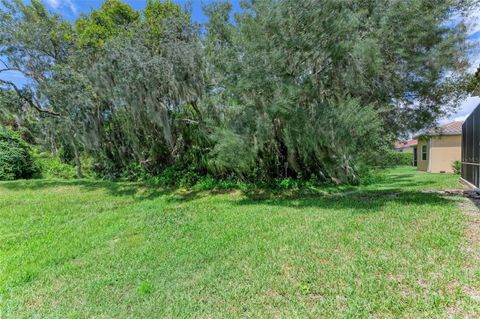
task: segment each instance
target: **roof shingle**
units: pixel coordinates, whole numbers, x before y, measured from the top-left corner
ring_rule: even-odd
[[[454,121],[445,124],[437,128],[432,129],[418,135],[419,136],[426,136],[445,135],[453,135],[462,134],[462,126],[464,122],[465,121]]]
[[[417,145],[417,140],[413,139],[409,139],[411,140],[401,141],[396,142],[394,147],[395,149],[399,149],[403,148],[410,147]]]

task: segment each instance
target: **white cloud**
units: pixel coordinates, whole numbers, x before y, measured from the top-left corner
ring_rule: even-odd
[[[58,9],[61,3],[60,0],[46,0],[47,4],[54,9]]]
[[[75,5],[72,0],[45,0],[45,1],[52,9],[57,10],[65,8],[68,8],[72,13],[77,14],[77,9]]]
[[[459,110],[454,114],[448,117],[441,120],[439,124],[444,124],[451,121],[465,120],[471,113],[480,103],[480,97],[476,96],[471,96],[473,97],[468,97],[463,103]]]
[[[74,14],[77,14],[77,9],[73,2],[70,0],[65,1],[67,2],[70,9]]]
[[[480,38],[478,37],[478,33],[480,30],[480,26],[478,22],[480,19],[480,9],[472,11],[465,17],[464,16],[464,21],[468,29],[468,33],[473,38],[469,42],[477,47],[470,51],[469,54],[470,67],[468,71],[470,73],[474,73],[480,65],[480,51],[479,44]],[[441,120],[440,119],[440,123],[443,124],[450,121],[457,120],[465,120],[468,116],[480,103],[480,97],[475,96],[473,97],[468,97],[462,104],[459,109],[456,113]]]

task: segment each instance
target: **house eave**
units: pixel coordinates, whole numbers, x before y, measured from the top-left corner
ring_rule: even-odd
[[[433,134],[419,134],[414,136],[413,138],[416,139],[426,138],[440,136],[447,136],[462,135],[462,133],[437,133]]]

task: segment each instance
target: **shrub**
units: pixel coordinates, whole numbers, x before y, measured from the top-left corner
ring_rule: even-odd
[[[286,178],[278,181],[277,186],[278,187],[281,189],[289,189],[298,188],[298,181],[291,178]]]
[[[230,190],[235,189],[246,190],[255,186],[254,184],[242,181],[229,180],[227,179],[223,180],[217,179],[211,176],[204,176],[197,181],[193,187],[193,189],[198,190],[206,191],[207,190]]]
[[[405,152],[397,152],[392,150],[385,153],[383,157],[381,158],[380,162],[380,166],[384,167],[405,166],[411,166],[413,161],[413,153]]]
[[[180,168],[174,165],[173,165],[166,168],[163,172],[149,180],[150,183],[167,187],[189,187],[195,185],[199,181],[201,176],[191,168]]]
[[[60,153],[58,158],[52,154],[48,152],[43,152],[39,153],[38,151],[33,153],[35,160],[38,164],[41,170],[42,177],[47,178],[68,179],[72,179],[76,178],[76,168],[74,164],[64,162]],[[93,166],[91,158],[87,157],[81,157],[82,167],[82,173],[85,178],[89,178],[93,177],[92,166]]]
[[[76,172],[75,167],[69,164],[64,163],[61,159],[55,157],[51,154],[44,152],[45,153],[36,154],[37,161],[41,169],[42,177],[49,178],[71,179],[76,176]]]
[[[25,178],[31,178],[37,176],[40,172],[39,168],[32,155],[30,146],[24,141],[23,141],[18,133],[8,128],[0,128],[0,180],[11,180]]]
[[[75,157],[73,147],[68,143],[62,143],[62,145],[60,148],[58,155],[62,163],[71,164],[73,165],[74,163]]]
[[[453,162],[452,165],[453,172],[456,174],[461,174],[461,170],[462,166],[461,162],[458,160],[457,160]]]
[[[130,163],[121,171],[120,175],[120,179],[124,179],[130,181],[138,181],[143,180],[148,177],[148,173],[140,164],[136,163]]]

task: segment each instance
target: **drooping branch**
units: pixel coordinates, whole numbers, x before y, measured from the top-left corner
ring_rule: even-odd
[[[6,85],[10,87],[16,92],[17,96],[25,102],[30,106],[40,113],[46,114],[52,116],[60,116],[60,114],[54,111],[42,108],[39,104],[34,97],[30,97],[23,93],[21,89],[16,86],[13,82],[5,80],[0,79],[0,84]]]
[[[3,72],[16,71],[20,72],[22,71],[17,68],[7,67],[8,68],[0,69],[0,73]]]

